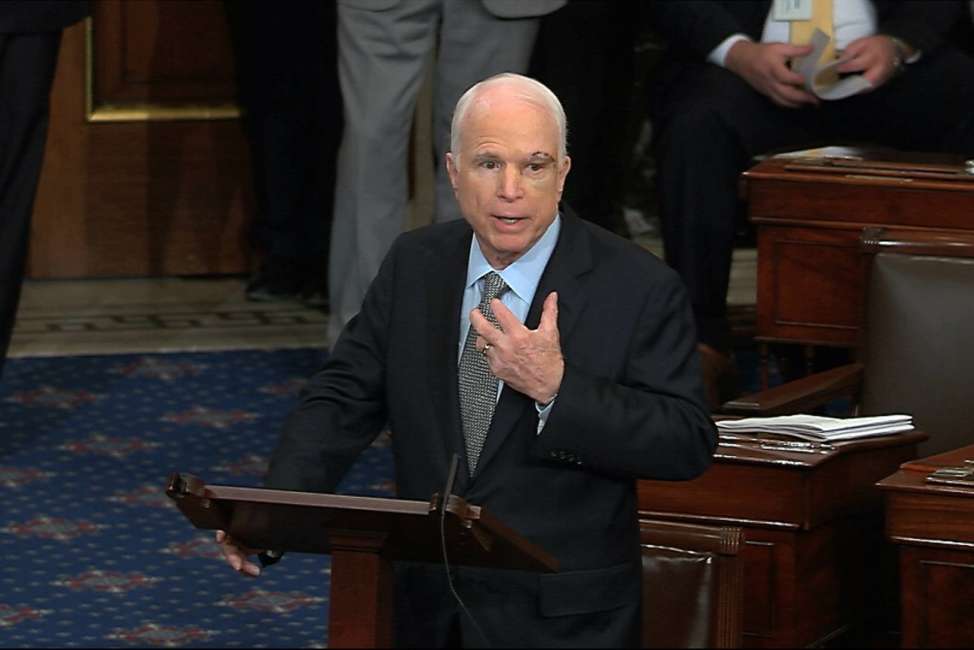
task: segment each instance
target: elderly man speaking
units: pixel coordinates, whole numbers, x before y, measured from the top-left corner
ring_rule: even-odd
[[[454,453],[461,459],[454,492],[487,510],[559,559],[561,570],[553,574],[472,568],[452,568],[452,585],[442,565],[403,563],[397,566],[396,635],[401,646],[621,647],[638,645],[640,624],[640,566],[635,481],[639,478],[689,480],[708,468],[717,437],[705,404],[693,323],[683,285],[663,263],[637,246],[576,217],[558,204],[569,169],[564,110],[550,89],[527,77],[503,73],[474,85],[460,98],[453,117],[451,150],[445,161],[465,220],[438,224],[402,234],[387,256],[356,317],[348,323],[323,368],[312,377],[298,407],[287,420],[266,480],[268,487],[305,491],[332,492],[352,463],[388,423],[392,431],[398,497],[424,500],[443,487]],[[247,550],[220,531],[216,536],[231,566],[248,576],[261,573]]]

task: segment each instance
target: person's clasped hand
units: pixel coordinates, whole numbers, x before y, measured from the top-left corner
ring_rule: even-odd
[[[532,330],[523,325],[518,319],[500,300],[495,298],[491,303],[491,307],[501,329],[496,328],[476,309],[471,311],[470,322],[480,336],[476,347],[484,353],[491,371],[508,386],[532,398],[539,404],[547,404],[557,395],[564,373],[564,360],[561,353],[560,336],[557,324],[558,309],[556,292],[551,292],[544,301],[538,329]]]
[[[841,74],[850,73],[860,73],[871,85],[873,90],[883,85],[898,73],[903,63],[898,49],[891,39],[883,35],[875,35],[857,39],[849,44],[842,53],[839,64],[835,70]]]
[[[811,45],[795,45],[777,42],[773,43],[756,43],[745,39],[734,44],[728,52],[725,61],[726,67],[742,78],[757,91],[766,96],[777,105],[789,108],[798,108],[809,105],[818,105],[820,100],[804,88],[802,76],[790,68],[789,64],[792,59],[809,54],[813,50]]]
[[[224,557],[229,565],[236,571],[244,575],[255,577],[260,576],[261,570],[259,565],[247,559],[264,551],[253,549],[240,544],[223,530],[216,530],[216,541]]]

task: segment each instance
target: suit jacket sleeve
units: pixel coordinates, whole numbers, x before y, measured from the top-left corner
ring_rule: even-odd
[[[740,2],[740,6],[730,7],[714,0],[668,1],[658,0],[652,3],[651,16],[657,32],[668,44],[670,49],[686,57],[701,61],[726,38],[736,33],[743,33],[759,41],[762,23],[747,19],[752,15],[766,14],[766,3]]]
[[[608,474],[665,480],[681,480],[693,478],[709,467],[716,444],[716,430],[704,402],[699,362],[695,344],[694,327],[685,290],[675,275],[668,269],[659,269],[646,280],[652,287],[643,294],[643,302],[630,339],[625,345],[624,368],[617,378],[601,375],[566,360],[566,369],[557,399],[538,441],[540,454],[544,459],[560,458],[573,464]],[[637,275],[624,285],[637,284],[645,281]]]
[[[378,435],[387,421],[387,403],[385,393],[385,355],[389,323],[388,315],[397,256],[394,244],[364,300],[362,310],[345,328],[324,365],[311,379],[303,391],[299,405],[286,420],[265,481],[266,487],[313,492],[333,492],[348,469]]]
[[[0,4],[0,33],[34,33],[59,31],[81,20],[90,13],[87,0],[3,0]]]
[[[900,38],[914,47],[925,52],[930,52],[943,44],[949,33],[964,14],[964,3],[954,0],[900,0],[892,3],[887,0],[880,7],[878,32]]]
[[[672,50],[685,57],[702,60],[727,37],[735,33],[743,33],[759,41],[764,22],[771,5],[769,1],[739,0],[720,2],[716,0],[659,0],[653,3],[652,15],[658,32],[669,44]],[[877,0],[878,31],[898,38],[927,53],[941,45],[964,12],[966,3],[958,0]]]

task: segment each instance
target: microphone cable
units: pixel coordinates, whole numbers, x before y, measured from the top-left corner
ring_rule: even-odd
[[[458,454],[454,453],[448,475],[440,501],[440,536],[442,556],[449,588],[454,598],[463,612],[470,621],[483,641],[486,647],[492,647],[482,629],[464,602],[455,588],[449,565],[445,530],[446,508],[448,498],[452,492],[458,467]]]

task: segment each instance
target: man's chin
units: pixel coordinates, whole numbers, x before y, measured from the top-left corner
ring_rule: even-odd
[[[523,254],[530,246],[528,239],[525,235],[514,236],[493,234],[486,243],[486,247],[482,245],[482,251],[489,262],[493,265],[499,265],[507,266]]]

